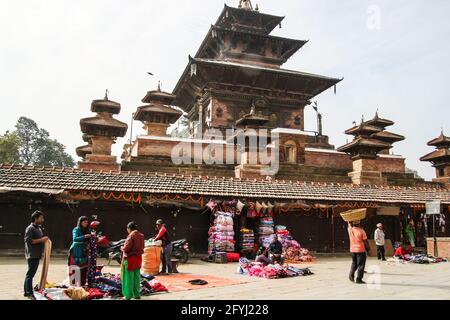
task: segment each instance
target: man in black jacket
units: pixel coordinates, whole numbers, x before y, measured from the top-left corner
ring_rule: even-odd
[[[283,264],[284,260],[283,255],[282,257],[283,250],[282,243],[278,240],[278,236],[274,234],[272,242],[269,247],[270,258],[272,262],[272,263],[276,263]]]
[[[48,239],[48,237],[43,235],[43,230],[42,225],[44,222],[44,214],[39,211],[35,211],[31,216],[31,224],[26,228],[25,233],[24,239],[25,247],[25,255],[28,265],[28,270],[25,277],[24,286],[24,296],[26,297],[33,298],[33,289],[32,282],[35,275],[39,266],[39,262],[42,256],[44,248],[44,244]]]

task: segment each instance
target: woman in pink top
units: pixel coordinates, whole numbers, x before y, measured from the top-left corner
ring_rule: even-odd
[[[357,274],[356,283],[360,284],[364,284],[363,278],[366,261],[366,248],[369,248],[367,240],[367,236],[364,230],[360,226],[360,221],[348,222],[348,230],[350,242],[350,251],[352,254],[352,263],[349,277],[350,281],[355,282],[355,271]]]

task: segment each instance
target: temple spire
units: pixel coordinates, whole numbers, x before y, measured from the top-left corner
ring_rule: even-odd
[[[248,10],[253,10],[253,6],[252,5],[251,0],[240,0],[239,3],[239,8],[245,9]]]

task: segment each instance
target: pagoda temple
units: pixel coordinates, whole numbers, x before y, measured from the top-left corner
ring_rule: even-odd
[[[377,112],[374,118],[368,121],[361,121],[361,124],[353,127],[345,131],[346,134],[355,136],[353,140],[337,150],[349,154],[353,163],[353,171],[349,173],[353,183],[358,184],[386,184],[387,180],[383,176],[378,164],[379,154],[389,154],[389,150],[393,147],[393,143],[404,140],[403,136],[386,131],[385,128],[394,124],[394,122],[390,120],[380,118]]]
[[[442,130],[439,137],[428,142],[428,145],[436,147],[436,150],[420,158],[421,161],[431,162],[436,169],[436,179],[433,180],[436,182],[443,183],[450,187],[450,137],[445,136]]]
[[[0,249],[23,248],[23,226],[29,224],[30,213],[40,209],[46,214],[46,231],[51,235],[54,248],[68,250],[73,225],[81,215],[94,215],[112,240],[123,238],[125,225],[133,219],[150,238],[156,220],[161,218],[169,225],[172,239],[187,238],[194,253],[205,253],[208,249],[208,233],[212,224],[207,203],[214,202],[225,210],[240,202],[251,208],[253,204],[273,204],[273,217],[276,224],[288,226],[293,235],[304,247],[320,252],[349,252],[347,225],[338,214],[349,209],[367,208],[367,218],[363,223],[368,235],[372,234],[380,221],[386,228],[386,237],[394,243],[404,240],[402,223],[407,220],[422,221],[428,201],[441,201],[443,213],[450,222],[450,138],[443,134],[428,143],[437,149],[420,160],[432,162],[437,171],[437,179],[428,182],[406,171],[405,157],[391,153],[393,145],[406,137],[386,130],[395,123],[376,114],[374,118],[357,124],[345,131],[353,140],[336,150],[322,130],[322,117],[314,100],[320,94],[336,86],[342,79],[286,69],[282,66],[308,42],[271,35],[272,31],[283,22],[284,17],[264,13],[249,0],[240,0],[237,8],[225,5],[218,19],[210,28],[195,55],[188,58],[187,65],[171,93],[158,89],[148,91],[133,115],[133,120],[141,122],[144,128],[137,136],[124,144],[121,164],[111,153],[111,147],[119,137],[125,137],[128,126],[113,117],[121,111],[121,105],[107,98],[92,101],[91,110],[96,116],[80,120],[84,144],[75,150],[81,159],[77,168],[64,168],[0,164],[0,223],[5,233],[20,235],[8,237],[0,242]],[[305,109],[311,106],[317,113],[317,132],[305,131]],[[189,120],[189,136],[174,134],[168,131],[184,116]],[[273,171],[264,161],[266,157],[275,158],[280,167]],[[249,222],[245,213],[235,221],[238,230]],[[441,237],[450,237],[450,228],[440,229]],[[219,138],[210,135],[212,131],[221,133]],[[264,150],[254,150],[254,141]]]
[[[103,100],[94,100],[91,105],[91,111],[97,113],[96,117],[85,118],[80,120],[80,125],[83,136],[83,140],[89,144],[76,149],[77,153],[84,160],[78,164],[80,169],[95,169],[111,171],[120,171],[120,167],[117,161],[117,157],[111,155],[111,148],[117,137],[124,137],[128,128],[127,124],[113,118],[113,115],[120,113],[121,107],[119,103],[109,100],[107,93]]]

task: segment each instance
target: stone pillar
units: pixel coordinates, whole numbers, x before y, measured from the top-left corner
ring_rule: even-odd
[[[436,167],[436,177],[437,178],[433,179],[433,182],[441,183],[445,185],[449,190],[450,188],[450,166],[438,166],[440,167]]]
[[[378,185],[385,184],[386,182],[382,175],[381,171],[378,169],[377,162],[377,158],[363,158],[359,157],[354,159],[353,160],[353,172],[350,172],[349,175],[352,179],[352,183],[358,185]]]
[[[167,136],[167,129],[169,128],[170,124],[168,123],[161,123],[145,122],[145,124],[144,129],[147,131],[147,135],[152,136],[160,136],[164,137]]]

